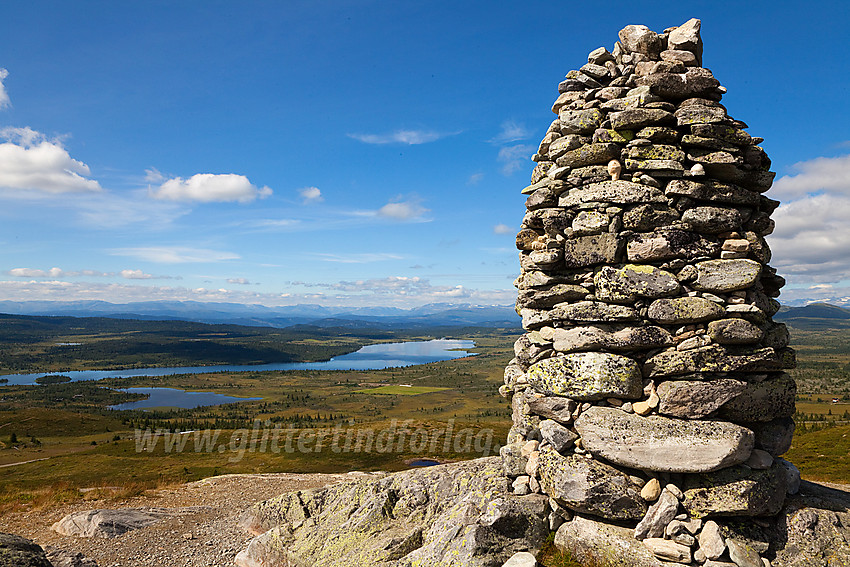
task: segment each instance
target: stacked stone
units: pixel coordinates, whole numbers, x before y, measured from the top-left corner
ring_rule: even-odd
[[[679,563],[732,561],[740,566],[759,564],[767,544],[752,536],[736,535],[730,517],[771,517],[799,485],[799,472],[780,457],[791,445],[796,384],[783,370],[795,365],[785,326],[772,321],[783,280],[769,264],[771,253],[764,239],[774,229],[770,215],[779,203],[764,196],[775,175],[759,138],[746,133],[747,124],[731,118],[720,101],[726,90],[703,65],[699,20],[658,33],[634,24],[623,29],[612,52],[600,47],[589,54],[587,64],[567,74],[552,109],[556,115],[540,145],[526,200],[527,211],[517,238],[521,268],[517,306],[526,333],[517,341],[500,393],[512,397],[513,425],[501,456],[515,493],[542,492],[550,496],[552,529],[577,514],[602,521],[637,522],[635,534],[658,558]]]

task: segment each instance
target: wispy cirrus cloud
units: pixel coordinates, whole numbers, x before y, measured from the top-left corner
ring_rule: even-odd
[[[90,168],[84,163],[71,157],[63,146],[60,139],[47,139],[43,134],[28,127],[20,128],[9,127],[0,130],[0,139],[7,140],[0,144],[0,189],[23,193],[33,192],[51,194],[101,192],[102,188],[96,180],[89,178],[91,174]]]
[[[48,269],[22,268],[13,268],[5,272],[11,276],[21,278],[52,278],[50,279],[85,277],[119,277],[132,280],[139,279],[180,279],[179,277],[148,274],[141,270],[137,269],[125,269],[118,272],[106,272],[88,269],[80,270],[67,270],[57,267]]]
[[[520,170],[526,163],[530,161],[530,157],[534,149],[532,146],[524,144],[519,144],[511,146],[506,146],[501,148],[496,159],[502,164],[500,169],[502,174],[508,176],[513,174]]]
[[[111,255],[134,257],[149,262],[174,264],[179,263],[213,263],[230,260],[241,259],[240,255],[231,252],[180,246],[160,246],[158,247],[141,247],[121,248],[110,250]]]
[[[446,137],[458,134],[460,132],[443,133],[431,130],[411,130],[401,129],[390,133],[382,134],[366,134],[350,133],[346,135],[353,139],[369,144],[393,144],[418,145],[433,142]]]
[[[513,120],[506,120],[501,124],[501,128],[498,134],[489,141],[492,143],[500,145],[527,139],[532,135],[532,131],[524,125]]]
[[[347,254],[325,253],[315,253],[313,255],[323,261],[328,262],[351,264],[362,264],[404,259],[404,256],[392,253],[361,253]]]

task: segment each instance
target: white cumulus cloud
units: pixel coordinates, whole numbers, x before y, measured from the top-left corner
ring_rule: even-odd
[[[44,135],[30,128],[6,128],[0,131],[0,138],[7,140],[0,144],[0,187],[17,191],[34,191],[53,194],[68,193],[89,193],[102,191],[100,184],[95,180],[87,178],[91,175],[89,167],[83,162],[71,158],[59,140],[47,140]]]
[[[312,187],[306,187],[299,190],[300,195],[304,204],[317,203],[322,202],[324,199],[319,188],[311,186]]]
[[[121,270],[120,275],[122,278],[135,280],[148,279],[153,279],[155,276],[146,273],[141,270],[137,269],[134,270],[130,269]]]
[[[261,188],[254,185],[244,175],[230,174],[196,174],[187,179],[176,177],[165,181],[156,189],[151,188],[151,194],[154,198],[173,201],[214,202],[234,202],[247,203],[259,198],[264,198],[272,194],[272,190],[265,186]],[[155,170],[147,170],[147,178],[155,178],[159,172]]]
[[[777,230],[767,239],[774,253],[773,263],[791,284],[806,284],[836,282],[850,278],[850,155],[831,158],[822,157],[793,165],[796,174],[784,176],[776,181],[768,196],[784,202],[773,215]]]
[[[389,202],[377,210],[377,215],[382,217],[400,221],[405,221],[418,219],[431,210],[422,206],[419,199],[415,198],[410,198],[404,201],[402,197],[399,197]]]
[[[501,223],[494,225],[493,230],[494,234],[510,234],[514,232],[512,228],[505,224]]]

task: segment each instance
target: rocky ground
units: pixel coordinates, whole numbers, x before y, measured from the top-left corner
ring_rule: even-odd
[[[253,536],[238,526],[239,517],[253,504],[289,491],[320,487],[361,478],[371,478],[377,475],[366,473],[332,474],[282,474],[226,475],[156,491],[121,502],[88,500],[41,510],[7,514],[0,518],[0,532],[16,534],[30,539],[46,548],[51,546],[80,553],[96,561],[100,567],[137,566],[160,567],[164,565],[194,567],[232,566],[235,555],[245,547]],[[174,509],[176,513],[150,526],[110,539],[63,536],[51,530],[51,525],[72,512],[102,508],[152,508]]]

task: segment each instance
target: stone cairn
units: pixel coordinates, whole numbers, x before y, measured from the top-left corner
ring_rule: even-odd
[[[526,332],[515,344],[515,358],[507,365],[501,395],[512,398],[513,426],[501,454],[515,493],[543,492],[550,497],[552,530],[576,515],[604,523],[634,526],[634,534],[657,558],[680,563],[732,562],[742,567],[760,567],[768,546],[756,538],[732,537],[741,525],[763,525],[799,487],[799,471],[779,456],[789,449],[794,428],[795,382],[783,370],[795,366],[786,326],[772,322],[783,280],[769,264],[771,253],[764,239],[774,228],[770,215],[780,203],[762,195],[771,185],[770,159],[743,122],[731,118],[720,101],[726,90],[703,64],[699,19],[659,34],[637,24],[624,27],[611,53],[603,46],[589,53],[588,63],[566,75],[552,110],[557,115],[540,144],[526,202],[527,212],[516,240],[520,253],[517,309]]]

